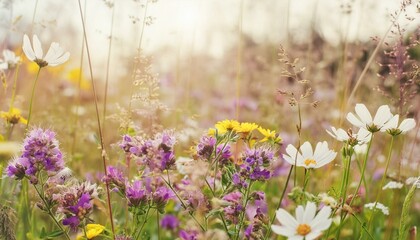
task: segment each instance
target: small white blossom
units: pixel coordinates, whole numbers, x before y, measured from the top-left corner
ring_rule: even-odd
[[[326,131],[328,134],[339,141],[347,143],[350,145],[354,146],[358,144],[362,144],[366,143],[370,140],[371,136],[371,133],[365,129],[364,128],[360,128],[357,134],[353,133],[351,129],[347,131],[344,130],[340,128],[336,129],[336,128],[331,126],[331,131],[327,130]]]
[[[20,61],[20,57],[16,56],[14,52],[7,49],[5,49],[4,51],[3,49],[3,54],[4,60],[0,59],[0,70],[4,70],[14,68]]]
[[[370,132],[374,133],[381,130],[384,126],[393,116],[390,110],[389,106],[385,105],[380,106],[377,111],[373,120],[372,116],[364,104],[356,104],[355,109],[357,116],[352,113],[348,113],[346,118],[349,122],[355,126],[360,128],[364,128]]]
[[[25,34],[23,38],[23,50],[25,54],[28,59],[37,63],[39,67],[52,66],[56,66],[64,63],[69,59],[70,53],[68,52],[64,53],[63,49],[59,45],[59,44],[55,42],[51,43],[50,47],[46,55],[43,57],[43,52],[40,41],[36,35],[33,36],[33,49],[28,36]]]
[[[388,189],[401,189],[403,187],[403,183],[392,181],[388,183],[382,188],[383,190]]]
[[[381,131],[386,132],[394,136],[401,134],[404,134],[414,128],[416,124],[414,119],[413,118],[409,118],[405,119],[401,122],[399,126],[398,125],[399,120],[399,116],[400,115],[396,114],[385,124],[381,130]]]
[[[364,205],[365,208],[370,209],[372,210],[373,208],[381,210],[381,212],[385,215],[389,215],[389,211],[388,207],[384,206],[383,204],[378,202],[376,205],[376,208],[375,206],[375,202],[371,203],[369,203]]]
[[[301,167],[305,167],[306,169],[315,168],[319,168],[329,163],[335,159],[337,153],[333,151],[328,148],[328,144],[325,140],[324,142],[318,142],[316,146],[315,151],[313,151],[311,144],[308,142],[303,143],[300,148],[300,152],[292,145],[290,144],[287,146],[286,151],[288,155],[283,154],[283,158],[289,163]]]
[[[322,193],[318,195],[321,199],[320,202],[324,203],[324,204],[333,208],[337,207],[337,203],[336,199],[335,199],[327,194],[328,193]]]
[[[416,187],[419,188],[420,188],[420,177],[410,177],[406,179],[405,183],[408,185],[416,184]]]
[[[332,219],[330,217],[331,211],[331,207],[325,206],[316,214],[317,206],[312,202],[308,202],[305,208],[301,205],[296,208],[296,219],[286,211],[280,208],[276,212],[276,217],[281,225],[272,225],[271,227],[274,233],[284,236],[288,237],[289,239],[302,240],[313,240],[320,236],[324,230],[328,229],[332,223]]]

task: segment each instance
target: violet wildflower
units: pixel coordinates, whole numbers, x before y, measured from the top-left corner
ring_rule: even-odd
[[[224,196],[223,199],[229,203],[229,205],[223,209],[224,213],[225,216],[227,220],[235,224],[239,223],[239,217],[241,212],[244,210],[242,204],[242,193],[238,191],[235,191]]]
[[[127,179],[123,176],[123,172],[115,167],[113,166],[108,166],[107,169],[107,174],[102,179],[102,181],[112,186],[116,186],[115,187],[118,192],[119,190],[121,194],[125,194],[126,189],[126,185]]]
[[[238,180],[238,175],[233,175],[233,179],[234,183],[237,187],[245,187],[244,182],[248,179],[255,181],[263,181],[268,180],[271,176],[271,172],[267,168],[274,159],[274,155],[273,151],[267,148],[258,148],[254,149],[247,149],[244,154],[241,161],[242,163],[240,166],[240,177]]]
[[[64,213],[63,225],[69,226],[74,231],[79,227],[80,223],[86,219],[89,219],[89,215],[92,213],[93,207],[93,199],[98,197],[98,189],[96,184],[91,184],[89,182],[85,182],[69,187],[65,192],[53,196],[58,203],[58,212]]]
[[[175,196],[172,190],[162,186],[162,187],[157,188],[155,192],[154,192],[152,196],[154,204],[156,204],[156,208],[160,213],[164,213],[164,209],[168,201]]]
[[[179,237],[183,240],[197,240],[198,238],[198,232],[194,230],[180,230],[179,233]]]
[[[129,153],[130,153],[130,149],[134,146],[134,143],[132,137],[128,135],[124,135],[123,138],[123,139],[119,145],[120,148],[124,150],[124,152]]]
[[[173,215],[168,215],[170,214],[166,215],[161,219],[160,224],[162,228],[170,230],[175,230],[179,225],[179,221],[177,217]]]
[[[210,159],[210,158],[213,153],[215,147],[216,141],[217,140],[213,137],[209,136],[203,136],[200,140],[200,141],[196,148],[198,156],[199,156],[202,158],[207,160]]]
[[[147,192],[142,183],[140,180],[136,180],[131,184],[127,184],[126,191],[126,197],[128,200],[128,205],[132,207],[141,207],[147,203],[148,199],[148,197]]]
[[[19,180],[25,177],[25,176],[29,178],[32,184],[37,184],[39,175],[43,170],[47,172],[48,176],[53,176],[59,172],[64,168],[64,162],[62,154],[59,148],[59,143],[55,137],[55,133],[50,130],[45,130],[38,128],[29,132],[28,136],[24,139],[22,155],[7,166],[6,172],[9,177],[14,177]]]

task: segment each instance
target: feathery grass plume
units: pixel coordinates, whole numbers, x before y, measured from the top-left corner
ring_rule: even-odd
[[[14,231],[16,224],[16,220],[15,211],[11,208],[7,206],[3,205],[0,204],[0,239],[15,240],[16,238],[15,229]]]
[[[420,179],[419,177],[410,189],[404,201],[400,220],[400,224],[398,234],[398,240],[403,240],[407,239],[408,229],[409,218],[410,206],[414,196],[414,194],[417,188],[420,183]]]
[[[391,99],[397,109],[399,114],[403,116],[407,115],[410,111],[413,104],[416,102],[415,97],[418,91],[418,87],[415,87],[419,80],[419,72],[415,53],[420,46],[419,37],[420,39],[420,32],[419,30],[409,33],[409,37],[406,39],[407,31],[398,21],[398,14],[394,12],[391,16],[391,20],[393,24],[393,28],[390,33],[394,35],[396,40],[393,44],[385,43],[388,47],[383,56],[382,63],[378,63],[382,68],[378,75],[382,80],[381,84],[375,88],[385,96]],[[411,4],[411,1],[403,1],[400,9],[404,14],[405,18],[408,22],[412,22],[416,19],[408,15],[406,7]]]

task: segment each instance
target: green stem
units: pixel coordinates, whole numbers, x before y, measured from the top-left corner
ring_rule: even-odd
[[[375,203],[372,210],[372,215],[368,222],[367,227],[368,231],[369,230],[373,219],[375,215],[375,210],[380,197],[386,176],[388,170],[391,157],[392,153],[394,140],[394,136],[392,136],[388,154],[387,159],[385,171],[383,174],[380,185],[379,184],[379,189],[378,189],[375,201]]]
[[[12,93],[11,97],[10,108],[9,107],[10,111],[11,111],[14,105],[15,97],[16,97],[17,81],[18,73],[19,69],[19,65],[17,65],[15,71],[14,77],[14,81],[12,89]]]
[[[32,92],[30,100],[29,112],[27,121],[26,130],[28,130],[29,125],[31,118],[33,102],[35,90],[37,82],[39,78],[40,70],[41,72],[41,67],[39,67],[37,73],[35,80],[33,85]]]
[[[159,212],[156,208],[156,218],[157,230],[157,234],[159,240],[160,238],[160,229],[159,216]]]
[[[139,238],[142,231],[148,219],[148,215],[151,208],[150,205],[149,205],[145,215],[144,220],[137,234],[136,235],[135,239],[137,240]],[[136,218],[138,217],[136,216],[135,216]],[[136,221],[137,223],[137,220]]]
[[[39,196],[43,202],[47,211],[48,214],[54,222],[64,234],[66,238],[66,239],[70,240],[70,238],[68,234],[59,223],[52,212],[50,207],[48,203],[46,202],[45,197],[43,192],[42,190],[42,194],[34,184],[34,187]]]
[[[249,182],[248,187],[246,191],[245,198],[245,202],[243,206],[244,211],[243,211],[241,215],[241,219],[239,223],[239,227],[237,231],[237,234],[235,239],[238,240],[240,235],[241,229],[243,225],[245,216],[246,215],[246,211],[245,210],[249,200],[249,194],[251,189],[252,183],[253,182]]]
[[[364,176],[367,164],[367,162],[373,139],[374,135],[374,133],[373,132],[370,140],[368,144],[368,149],[367,149],[365,157],[362,168],[361,175],[359,182],[351,200],[350,199],[349,207],[351,207],[351,205],[356,198],[362,183],[364,180]],[[346,212],[342,217],[341,215],[340,223],[336,235],[336,239],[339,239],[340,234],[344,223],[344,219],[345,219],[348,213]]]
[[[277,205],[276,210],[280,208],[282,201],[283,197],[284,198],[290,178],[293,171],[294,166],[292,165],[289,171],[287,179],[285,184],[279,201]],[[271,226],[274,222],[276,217],[276,213],[274,213],[273,217],[272,217],[268,227],[267,235],[266,233],[265,239],[268,239],[271,235]]]
[[[356,215],[352,214],[352,215],[357,221],[360,225],[365,231],[368,235],[370,239],[374,240],[373,236],[370,234],[368,230],[360,220],[361,219],[358,219]]]
[[[305,169],[305,173],[304,182],[303,190],[301,191],[305,192],[305,190],[309,181],[310,175],[310,173],[311,169]]]

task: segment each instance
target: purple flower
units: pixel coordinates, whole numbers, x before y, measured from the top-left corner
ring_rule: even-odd
[[[107,174],[102,179],[102,181],[108,184],[113,185],[123,194],[125,194],[126,184],[127,180],[124,176],[122,171],[113,166],[108,166],[107,169]]]
[[[88,181],[68,187],[63,193],[53,195],[54,200],[58,203],[58,207],[57,211],[63,213],[65,216],[63,220],[63,225],[70,226],[72,230],[76,230],[79,225],[83,220],[88,218],[92,211],[93,207],[92,200],[98,196],[96,184],[90,184]]]
[[[255,181],[263,181],[267,180],[272,176],[271,172],[267,169],[272,161],[274,157],[274,152],[266,148],[259,148],[255,149],[247,149],[242,159],[242,163],[243,162],[240,166],[241,170],[240,171],[241,180],[236,179],[235,181],[238,183],[243,180],[248,179]]]
[[[235,191],[224,196],[223,199],[224,200],[230,203],[229,206],[228,206],[223,209],[226,219],[235,224],[238,223],[240,213],[244,211],[242,204],[242,193],[238,191]]]
[[[148,200],[148,196],[145,188],[140,180],[136,180],[131,184],[127,184],[126,193],[126,198],[127,198],[129,202],[129,206],[139,207],[140,206],[144,205]]]
[[[38,180],[37,177],[41,171],[46,171],[50,177],[60,172],[64,167],[64,161],[61,152],[58,147],[59,143],[56,139],[54,131],[48,130],[44,130],[40,128],[31,130],[24,141],[22,155],[7,166],[6,172],[9,177],[14,177],[19,180],[26,176],[30,178],[32,184],[36,184]]]
[[[200,141],[196,148],[198,156],[199,156],[206,160],[210,158],[210,157],[213,153],[215,147],[216,141],[216,139],[210,136],[203,136],[200,140]]]
[[[179,233],[179,237],[183,240],[197,240],[198,232],[193,230],[185,231],[187,230],[180,230]]]
[[[162,186],[162,187],[157,188],[152,197],[153,199],[153,201],[156,205],[157,210],[161,213],[164,213],[164,209],[168,201],[175,196],[171,190],[167,188]]]
[[[124,150],[124,152],[128,153],[130,152],[130,148],[133,147],[133,140],[130,135],[125,135],[124,134],[123,139],[119,145],[120,148]]]
[[[171,230],[175,230],[179,225],[179,221],[176,216],[172,215],[166,215],[161,219],[160,223],[161,227],[165,229]]]

